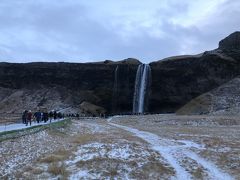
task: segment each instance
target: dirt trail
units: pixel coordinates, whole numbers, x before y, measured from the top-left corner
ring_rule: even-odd
[[[198,155],[190,150],[191,148],[202,149],[204,148],[202,146],[190,141],[178,141],[167,139],[160,138],[160,137],[155,134],[148,132],[144,131],[140,131],[137,129],[124,126],[113,123],[112,124],[110,120],[109,124],[116,127],[120,128],[132,133],[136,136],[139,137],[144,140],[150,144],[152,149],[156,151],[162,155],[164,159],[166,159],[169,164],[173,167],[176,172],[176,178],[179,179],[190,179],[192,178],[185,168],[181,165],[180,161],[187,158],[187,159],[191,159],[195,161],[198,165],[202,166],[206,172],[209,178],[223,180],[228,180],[233,179],[231,176],[226,173],[224,173],[213,164],[213,163],[206,160],[202,158]]]

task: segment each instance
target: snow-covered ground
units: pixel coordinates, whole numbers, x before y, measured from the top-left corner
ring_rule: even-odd
[[[227,174],[222,172],[212,163],[200,157],[195,153],[190,150],[190,148],[203,149],[203,147],[202,146],[191,141],[178,141],[169,139],[165,139],[161,138],[155,134],[149,132],[136,130],[137,129],[112,123],[109,123],[112,125],[133,133],[136,136],[141,138],[150,144],[152,149],[160,153],[174,169],[176,172],[176,178],[179,179],[185,180],[190,179],[192,179],[191,175],[187,171],[179,162],[185,158],[190,158],[207,170],[208,177],[212,179],[224,180],[228,180],[233,179]]]
[[[30,177],[34,179],[100,179],[191,179],[240,179],[240,143],[239,138],[240,132],[239,125],[221,125],[222,121],[208,119],[204,122],[205,117],[179,117],[175,115],[151,115],[147,116],[118,116],[107,119],[93,119],[89,118],[78,120],[74,120],[67,127],[58,129],[48,129],[40,132],[15,139],[0,142],[0,177],[8,177],[13,179],[20,178],[24,179]]]

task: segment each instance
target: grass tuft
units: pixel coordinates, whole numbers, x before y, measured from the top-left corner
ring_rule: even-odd
[[[48,168],[48,172],[56,176],[61,175],[64,179],[68,179],[67,178],[69,174],[69,173],[66,169],[66,165],[63,163],[54,163],[50,164]]]

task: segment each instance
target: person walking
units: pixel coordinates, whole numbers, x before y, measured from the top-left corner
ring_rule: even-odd
[[[57,112],[55,111],[53,112],[54,120],[58,119],[57,118]]]
[[[53,119],[54,114],[53,111],[50,111],[49,116],[50,122],[50,124]]]
[[[45,123],[48,121],[48,116],[49,118],[48,113],[49,112],[43,112],[43,119]]]
[[[41,120],[41,113],[42,112],[38,111],[35,113],[35,117],[38,124]]]
[[[31,127],[32,119],[32,113],[30,109],[27,113],[27,121],[26,126],[28,126],[28,121]]]
[[[23,124],[26,124],[27,122],[27,114],[28,112],[29,111],[25,110],[22,115],[22,120]]]

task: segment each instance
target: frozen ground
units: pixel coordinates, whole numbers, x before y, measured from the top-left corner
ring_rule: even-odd
[[[240,179],[240,127],[238,118],[195,116],[155,115],[150,115],[146,116],[119,116],[107,119],[92,119],[88,118],[79,120],[73,120],[67,127],[55,129],[48,129],[29,135],[13,139],[0,142],[0,178],[13,179],[17,178],[28,179],[110,179],[212,179]]]

